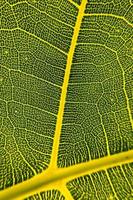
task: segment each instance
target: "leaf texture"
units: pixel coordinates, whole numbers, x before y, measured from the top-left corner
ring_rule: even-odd
[[[1,41],[0,85],[0,196],[1,200],[11,199],[64,200],[133,200],[133,93],[133,2],[129,0],[55,0],[3,0],[0,3],[1,13],[0,43]]]

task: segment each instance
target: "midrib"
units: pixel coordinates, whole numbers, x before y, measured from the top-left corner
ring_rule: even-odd
[[[74,53],[77,42],[78,37],[82,21],[84,15],[85,7],[86,9],[87,0],[82,0],[82,2],[80,6],[79,5],[79,10],[77,18],[75,25],[73,34],[70,47],[67,58],[67,62],[66,67],[64,79],[63,83],[61,96],[60,101],[59,109],[57,117],[57,121],[56,126],[54,140],[53,144],[53,148],[51,158],[51,162],[49,168],[53,169],[57,169],[57,163],[58,155],[59,145],[61,133],[62,124],[63,120],[63,117],[65,105],[67,93],[67,91],[69,80],[72,63]]]
[[[86,9],[87,0],[82,0],[82,2],[79,8],[77,19],[75,25],[73,34],[70,47],[67,58],[67,62],[66,67],[62,89],[61,95],[59,108],[58,112],[56,125],[54,138],[50,164],[48,169],[40,174],[39,174],[28,180],[4,190],[5,191],[0,192],[0,199],[12,199],[19,199],[19,200],[35,193],[38,189],[39,187],[39,191],[41,191],[40,189],[46,185],[45,180],[46,182],[51,184],[51,180],[57,179],[55,175],[55,171],[57,175],[59,171],[60,171],[57,166],[58,153],[60,140],[63,117],[66,99],[69,80],[72,63],[74,53],[77,42],[80,29],[82,21],[82,19],[84,15],[85,7]],[[54,187],[56,186],[55,180],[53,188]]]

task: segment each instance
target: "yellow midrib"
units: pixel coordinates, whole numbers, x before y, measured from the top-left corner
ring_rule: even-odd
[[[69,80],[72,63],[74,53],[77,42],[78,37],[82,21],[82,19],[84,15],[85,7],[86,9],[87,0],[82,0],[82,2],[80,6],[79,5],[79,10],[76,22],[74,29],[74,30],[70,47],[67,58],[67,62],[66,67],[64,79],[62,89],[61,97],[60,102],[59,109],[57,117],[57,121],[56,126],[54,140],[53,144],[53,148],[51,158],[51,162],[49,167],[52,169],[56,169],[57,168],[57,164],[58,154],[60,138],[62,125],[63,119],[63,117],[65,105],[67,93],[67,91]]]
[[[5,190],[0,192],[0,200],[7,200],[5,199],[11,200],[9,199],[18,200],[23,199],[40,192],[52,189],[57,189],[63,193],[64,187],[65,189],[65,193],[67,196],[67,191],[66,184],[70,181],[81,176],[83,176],[91,174],[95,172],[98,172],[102,170],[106,170],[110,168],[120,166],[124,164],[128,164],[132,162],[133,162],[133,150],[129,150],[129,151],[124,152],[109,156],[105,156],[105,157],[94,160],[89,161],[85,163],[82,163],[74,165],[69,167],[63,168],[59,168],[54,171],[55,170],[52,171],[48,169],[40,174],[37,175],[30,179],[16,185],[10,188],[5,189]],[[68,190],[68,194],[69,196],[69,192]]]
[[[0,199],[10,199],[11,196],[13,199],[20,198],[18,199],[27,197],[29,195],[34,194],[33,191],[35,192],[39,189],[41,191],[40,189],[45,185],[43,181],[48,181],[49,184],[50,179],[49,181],[50,176],[52,181],[55,177],[56,179],[55,172],[57,175],[60,170],[59,170],[57,166],[57,163],[58,155],[60,138],[64,111],[67,93],[67,91],[72,63],[74,53],[77,42],[78,37],[82,21],[82,19],[84,15],[85,7],[86,9],[87,0],[82,0],[82,1],[81,5],[77,8],[79,9],[77,19],[75,25],[71,43],[69,51],[67,57],[67,61],[64,79],[62,87],[60,102],[56,125],[54,138],[50,164],[48,169],[40,174],[26,181],[16,185],[8,189],[7,189],[0,194]],[[66,195],[69,196],[69,200],[70,200],[70,196],[71,196],[65,185],[61,187],[65,189],[64,190]],[[54,188],[56,188],[56,183],[54,180]],[[45,189],[47,188],[46,186]],[[9,192],[6,191],[8,190]]]

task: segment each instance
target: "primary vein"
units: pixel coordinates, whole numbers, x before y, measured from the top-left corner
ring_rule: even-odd
[[[107,156],[94,160],[83,163],[77,164],[69,167],[63,168],[59,168],[55,170],[51,171],[47,170],[37,175],[32,178],[25,181],[9,188],[5,189],[5,190],[0,192],[0,200],[6,199],[10,200],[11,199],[16,200],[20,200],[20,196],[23,199],[40,192],[52,189],[57,189],[61,190],[61,187],[65,184],[74,179],[82,176],[89,175],[93,173],[98,172],[102,170],[107,170],[107,169],[115,167],[125,165],[123,164],[128,164],[133,162],[133,150],[128,150],[130,151],[120,153],[113,155]]]
[[[57,119],[56,127],[55,132],[53,147],[51,158],[50,168],[57,168],[58,151],[59,147],[60,138],[62,125],[63,120],[63,116],[65,105],[66,98],[67,94],[67,90],[69,79],[73,57],[75,49],[76,46],[79,33],[81,24],[82,23],[82,19],[84,15],[85,7],[86,9],[87,0],[83,0],[80,6],[79,5],[79,10],[76,23],[75,26],[73,35],[70,48],[68,53],[66,69],[63,83],[61,96],[59,108]]]

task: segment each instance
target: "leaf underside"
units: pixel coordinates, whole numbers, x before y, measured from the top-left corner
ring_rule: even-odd
[[[133,151],[133,122],[132,118],[133,114],[133,0],[32,0],[1,0],[0,4],[1,10],[1,24],[0,37],[1,49],[0,53],[1,57],[0,70],[0,190],[0,199],[5,200],[4,196],[8,187],[9,195],[8,199],[16,199],[10,195],[10,191],[18,184],[23,187],[24,183],[32,178],[37,177],[39,173],[44,173],[48,171],[49,181],[52,177],[52,173],[56,173],[60,169],[68,169],[74,166],[76,171],[80,164],[99,160],[105,157],[110,158],[114,155]],[[44,187],[41,191],[36,194],[36,187],[32,191],[24,195],[19,195],[17,199],[38,200],[99,200],[133,200],[133,162],[128,163],[121,161],[115,165],[110,165],[101,169],[98,165],[95,172],[82,175],[82,170],[68,180],[64,175],[58,183],[49,185],[49,189]]]

